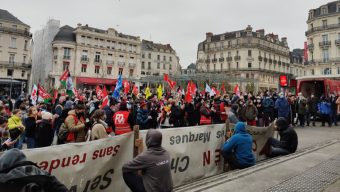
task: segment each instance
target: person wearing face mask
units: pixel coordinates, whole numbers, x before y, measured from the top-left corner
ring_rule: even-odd
[[[318,98],[313,95],[315,94],[311,94],[311,98],[310,96],[307,101],[308,111],[308,115],[306,117],[307,126],[311,125],[310,124],[311,119],[313,120],[312,125],[315,126],[316,118],[318,109],[317,105],[319,101],[318,102]]]
[[[130,132],[132,131],[132,126],[133,128],[134,124],[133,118],[127,107],[127,103],[124,101],[122,101],[119,106],[119,110],[113,115],[113,121],[115,129],[115,134],[118,135]]]
[[[51,145],[53,141],[54,133],[54,131],[52,127],[52,123],[53,117],[51,113],[47,112],[42,112],[42,119],[40,123],[38,124],[36,134],[36,147],[46,147]]]
[[[289,114],[290,110],[289,111],[290,107],[290,106],[288,101],[284,95],[284,94],[282,91],[279,95],[279,97],[276,101],[275,104],[275,108],[278,112],[278,118],[282,117],[286,119],[288,119]]]
[[[248,100],[247,103],[247,104],[242,110],[242,115],[244,120],[246,120],[247,124],[251,126],[256,126],[256,118],[258,114],[258,112],[256,106],[255,107],[252,100]]]
[[[85,140],[86,133],[85,128],[85,106],[81,104],[77,104],[75,107],[75,109],[68,112],[68,115],[64,123],[66,130],[67,128],[68,134],[66,139],[66,143],[75,142],[84,142]]]
[[[298,95],[299,97],[297,105],[298,119],[299,119],[300,127],[304,127],[305,123],[305,117],[307,110],[307,101],[302,94],[303,93],[299,93]]]
[[[109,136],[106,131],[106,129],[108,126],[106,122],[105,121],[107,118],[105,114],[105,111],[99,109],[95,111],[92,117],[94,123],[93,124],[91,129],[90,140],[96,140],[109,137]]]
[[[264,126],[268,126],[272,121],[273,123],[274,117],[273,119],[274,103],[273,101],[268,94],[269,93],[265,93],[264,98],[262,102],[263,111],[264,115]]]
[[[211,118],[212,113],[210,109],[209,101],[205,101],[202,105],[200,109],[200,125],[207,125],[212,123]]]

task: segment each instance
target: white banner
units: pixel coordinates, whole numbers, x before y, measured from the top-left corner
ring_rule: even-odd
[[[133,133],[130,133],[100,140],[83,143],[79,143],[60,145],[42,148],[23,150],[28,159],[38,164],[38,166],[55,176],[73,192],[103,191],[129,191],[122,177],[122,165],[133,158]]]
[[[170,153],[171,159],[172,178],[175,186],[179,186],[196,179],[212,176],[223,172],[223,166],[224,160],[221,153],[221,148],[225,141],[225,137],[226,131],[225,124],[220,124],[216,125],[210,125],[195,127],[190,127],[167,129],[159,129],[163,135],[162,146]],[[247,129],[249,133],[253,134],[253,150],[258,160],[265,158],[264,156],[259,156],[259,154],[267,140],[267,139],[273,135],[273,131],[271,127],[249,127],[248,125]],[[147,130],[142,130],[140,134],[144,141],[144,150],[146,149],[145,140]],[[234,125],[230,124],[230,128],[232,129]]]

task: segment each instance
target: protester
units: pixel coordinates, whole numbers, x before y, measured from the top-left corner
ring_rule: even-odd
[[[256,126],[256,118],[258,114],[258,112],[256,106],[254,106],[253,101],[249,99],[247,102],[246,106],[241,109],[242,110],[241,115],[242,113],[242,119],[244,119],[247,123],[248,125],[252,126]]]
[[[75,109],[68,112],[68,115],[66,119],[65,120],[64,127],[63,127],[65,131],[67,134],[65,142],[67,143],[72,142],[84,142],[85,140],[86,133],[85,126],[85,119],[84,114],[85,110],[85,106],[81,104],[77,104],[75,107]]]
[[[29,108],[28,112],[28,116],[26,120],[25,119],[26,130],[25,128],[26,134],[26,138],[27,148],[34,148],[38,145],[36,145],[37,135],[37,124],[39,124],[41,120],[38,120],[38,111],[36,107],[33,106]]]
[[[288,119],[288,118],[290,111],[290,106],[288,101],[285,97],[283,92],[282,91],[279,95],[279,97],[276,101],[275,104],[275,108],[278,112],[278,118],[282,117]]]
[[[27,160],[24,153],[17,149],[12,149],[5,152],[0,158],[0,187],[1,191],[15,192],[18,191],[38,191],[61,192],[67,192],[68,190],[65,185],[59,182],[57,178],[51,175],[47,172],[39,168],[36,164],[32,162]]]
[[[149,129],[149,120],[153,118],[150,115],[149,117],[149,112],[147,108],[147,106],[145,102],[144,102],[140,104],[140,108],[137,111],[136,124],[140,126],[139,127],[140,130]]]
[[[162,133],[154,129],[150,129],[147,133],[146,138],[146,142],[147,150],[140,154],[131,161],[125,164],[122,169],[123,174],[123,178],[127,186],[134,192],[171,192],[173,189],[173,184],[171,174],[171,170],[170,165],[171,161],[169,153],[161,146],[162,142]]]
[[[280,140],[278,140],[274,138],[269,138],[268,142],[270,147],[267,156],[272,157],[273,157],[290,154],[295,152],[297,148],[298,144],[298,138],[297,134],[293,128],[289,127],[289,123],[288,122],[285,118],[281,117],[275,121],[274,126],[275,130],[277,130],[280,136]]]
[[[301,94],[303,93],[300,93],[298,94],[299,98],[298,96],[297,106],[298,118],[300,125],[300,127],[304,127],[305,123],[305,118],[307,107],[306,109],[307,102],[303,95]]]
[[[109,137],[106,130],[108,126],[105,120],[107,118],[104,110],[101,110],[99,109],[95,111],[92,117],[93,121],[93,124],[91,129],[90,140],[96,140]]]
[[[113,115],[113,119],[115,130],[115,134],[118,135],[126,133],[131,132],[134,125],[134,121],[132,116],[127,108],[127,104],[124,100],[123,102],[121,102],[119,106],[119,110]]]
[[[21,136],[25,129],[25,128],[21,120],[22,114],[21,110],[19,109],[15,109],[14,111],[13,109],[13,114],[8,120],[8,125],[10,136],[12,140],[17,140]],[[15,148],[22,149],[22,143],[18,141],[19,142],[16,142],[14,146]]]
[[[240,121],[238,120],[237,116],[238,106],[237,104],[233,104],[230,109],[230,110],[227,111],[227,115],[230,123],[236,124],[236,123]]]
[[[224,158],[225,158],[232,169],[234,168],[241,169],[249,167],[254,165],[255,163],[255,157],[252,151],[252,144],[253,140],[251,135],[246,131],[246,127],[245,123],[241,122],[238,122],[235,126],[235,130],[233,134],[224,144],[222,148],[222,154]]]
[[[310,98],[307,101],[308,111],[308,115],[306,117],[306,122],[308,127],[310,124],[311,119],[312,117],[313,121],[312,125],[315,126],[315,124],[317,116],[318,107],[317,106],[318,102],[318,98],[313,95],[315,94],[312,94]]]
[[[210,109],[210,103],[209,105],[208,101],[205,101],[202,105],[200,109],[200,125],[207,125],[212,123],[211,117],[212,115],[212,113]]]
[[[47,112],[42,112],[42,119],[38,126],[36,133],[37,136],[36,141],[36,147],[46,147],[51,145],[53,141],[54,135],[54,131],[52,126],[52,122],[53,116],[51,113]]]
[[[332,125],[331,116],[331,103],[329,98],[322,97],[321,100],[321,101],[318,105],[318,110],[321,116],[322,126],[325,126],[325,122],[328,122],[329,127],[333,126]]]

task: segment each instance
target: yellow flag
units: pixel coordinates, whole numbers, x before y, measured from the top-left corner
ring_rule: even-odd
[[[150,89],[148,86],[145,90],[146,99],[147,99],[152,95],[150,91]]]
[[[161,99],[163,94],[162,92],[162,88],[161,83],[157,89],[157,93],[158,99]]]

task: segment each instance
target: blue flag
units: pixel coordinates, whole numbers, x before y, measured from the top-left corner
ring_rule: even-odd
[[[120,94],[120,91],[122,87],[122,80],[121,73],[118,77],[118,79],[115,89],[113,93],[113,98],[118,99]]]

